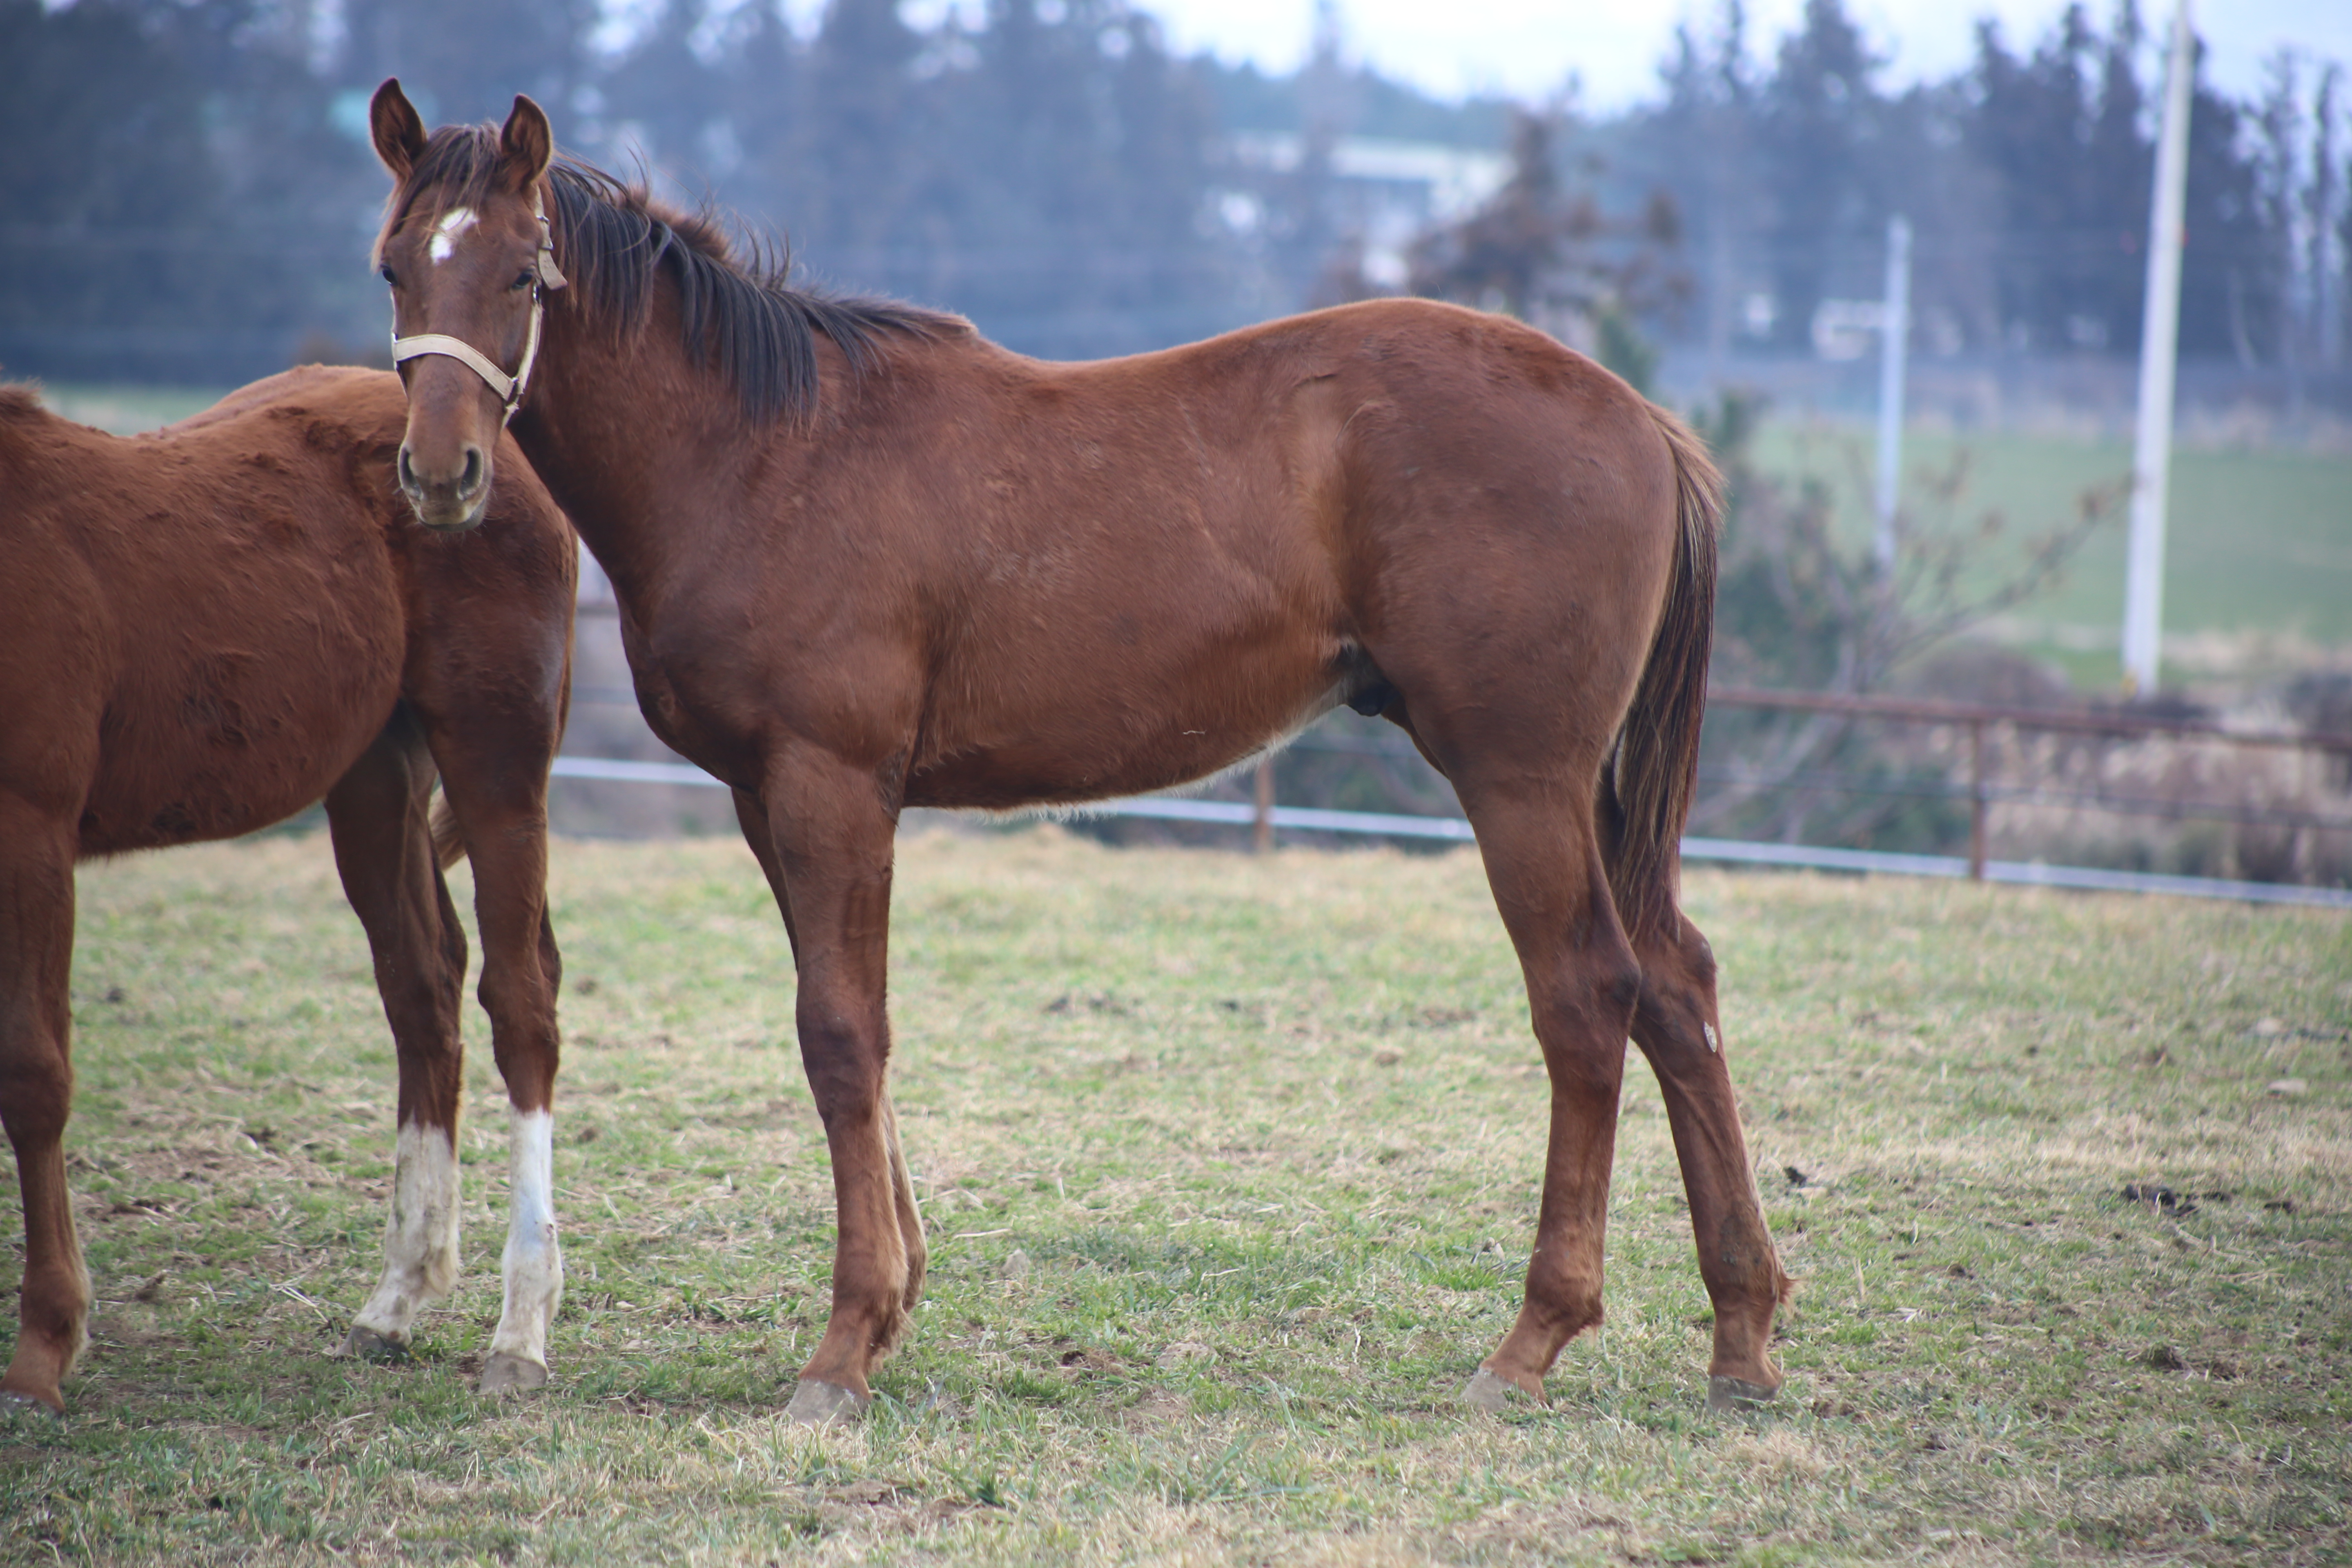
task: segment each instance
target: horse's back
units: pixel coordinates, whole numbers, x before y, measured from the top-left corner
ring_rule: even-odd
[[[871,466],[932,479],[908,521],[916,531],[954,530],[956,551],[1065,560],[1091,544],[1134,591],[1165,606],[1171,582],[1195,588],[1227,578],[1244,599],[1258,588],[1339,617],[1370,614],[1381,569],[1494,552],[1544,575],[1574,569],[1596,552],[1641,557],[1643,577],[1662,573],[1675,531],[1673,458],[1652,406],[1610,371],[1548,336],[1511,319],[1423,300],[1381,300],[1291,317],[1176,348],[1115,360],[1058,364],[953,343],[916,355],[969,362],[939,376],[929,394],[940,413],[916,425],[923,462],[877,441]],[[1006,591],[1098,597],[1119,584],[1067,572],[1058,581],[1024,582]],[[993,580],[964,557],[950,568],[987,586]]]
[[[311,363],[291,368],[239,387],[197,413],[150,433],[148,439],[168,439],[226,423],[238,416],[299,401],[297,407],[329,409],[348,428],[360,431],[373,426],[380,432],[396,430],[398,420],[404,416],[404,399],[384,372],[352,366],[334,366]]]

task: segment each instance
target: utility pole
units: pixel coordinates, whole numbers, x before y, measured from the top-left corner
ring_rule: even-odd
[[[2189,0],[2177,0],[2151,214],[2122,645],[2125,689],[2128,696],[2152,695],[2158,687],[2169,453],[2174,406],[2188,136],[2194,65]]]
[[[1883,302],[1881,379],[1879,395],[1878,461],[1875,502],[1875,556],[1882,577],[1891,581],[1896,563],[1897,544],[1896,512],[1898,500],[1909,322],[1912,230],[1906,218],[1898,215],[1888,220],[1886,270]]]

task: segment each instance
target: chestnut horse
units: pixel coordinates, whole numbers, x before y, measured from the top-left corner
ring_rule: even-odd
[[[440,872],[461,853],[472,858],[485,963],[480,991],[513,1109],[513,1190],[503,1310],[481,1382],[490,1391],[545,1382],[545,1332],[562,1285],[548,1169],[559,963],[546,906],[545,789],[566,710],[577,549],[565,521],[509,442],[483,527],[418,527],[393,477],[406,410],[398,379],[385,373],[310,367],[257,383],[183,424],[144,437],[119,438],[49,415],[27,387],[0,387],[0,551],[8,579],[0,628],[0,1113],[16,1155],[27,1238],[17,1342],[0,1394],[63,1409],[62,1382],[82,1345],[90,1290],[75,1232],[61,1142],[70,1102],[68,982],[78,859],[250,833],[323,798],[341,879],[367,935],[399,1062],[395,1177],[382,1282],[357,1316],[346,1349],[378,1355],[404,1350],[419,1308],[452,1289],[458,1265],[459,1012],[467,947]],[[437,773],[448,811],[438,853],[427,808]]]
[[[1192,346],[1097,363],[1041,363],[988,343],[955,317],[812,294],[732,256],[719,229],[554,153],[545,115],[521,97],[503,127],[425,129],[394,80],[373,101],[373,142],[396,181],[377,254],[392,289],[411,412],[400,471],[422,518],[456,523],[478,508],[513,367],[535,348],[539,376],[511,430],[614,584],[640,704],[659,736],[727,783],[793,942],[801,1054],[830,1146],[839,1224],[830,1321],[788,1407],[809,1422],[855,1415],[922,1284],[926,1246],[887,1089],[886,952],[896,822],[904,806],[1023,807],[1151,792],[1235,766],[1341,702],[1394,721],[1455,785],[1521,965],[1550,1083],[1549,1151],[1521,1313],[1466,1391],[1491,1407],[1514,1385],[1533,1397],[1566,1342],[1601,1319],[1602,1232],[1626,1038],[1639,1042],[1664,1086],[1716,1321],[1710,1396],[1719,1405],[1766,1397],[1780,1383],[1767,1342],[1786,1284],[1764,1221],[1723,1056],[1709,946],[1677,908],[1678,840],[1693,786],[1710,635],[1719,479],[1691,434],[1595,363],[1515,321],[1419,300],[1381,300],[1276,321]]]

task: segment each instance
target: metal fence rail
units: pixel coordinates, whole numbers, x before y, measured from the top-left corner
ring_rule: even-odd
[[[2047,865],[2036,862],[1987,861],[1973,865],[1969,858],[1686,837],[1681,843],[1685,859],[1861,873],[1957,878],[2072,889],[2152,893],[2352,910],[2352,890]],[[1461,818],[1339,811],[1235,802],[1148,797],[1095,803],[1073,810],[1077,816],[1130,817],[1255,828],[1455,842],[1473,842],[1471,825]],[[560,778],[726,787],[719,780],[689,764],[566,756],[557,758],[551,772]]]
[[[1969,801],[1970,826],[1966,874],[1976,879],[2051,880],[1996,875],[1987,847],[1988,813],[1995,800],[2073,805],[2173,820],[2193,818],[2341,832],[2352,821],[2321,814],[2158,798],[2135,799],[2099,791],[2053,791],[2040,785],[1992,785],[1987,773],[1987,731],[2001,728],[2114,740],[2138,740],[2156,737],[2257,749],[2282,749],[2352,760],[2352,735],[2319,732],[2234,730],[2201,718],[2116,710],[2071,710],[1874,695],[1715,687],[1707,694],[1710,707],[1832,714],[1928,726],[1964,728],[1969,738],[1966,784],[1874,781],[1865,787],[1872,793],[1942,795]],[[2228,882],[2219,879],[2161,877],[2157,881],[2232,888],[2286,886],[2283,884]],[[2076,868],[2068,874],[2105,879],[2148,875]],[[2263,895],[2267,901],[2343,903],[2352,893],[2336,898],[2284,898]],[[1855,790],[1855,784],[1825,781],[1812,787]],[[2123,884],[2076,880],[2057,885],[2112,887]],[[1793,776],[1777,781],[1781,787],[1805,787]],[[2228,891],[2216,896],[2254,896]]]

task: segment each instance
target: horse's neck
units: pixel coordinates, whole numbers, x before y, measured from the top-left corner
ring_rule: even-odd
[[[617,346],[604,333],[551,320],[534,399],[544,412],[517,419],[513,433],[613,584],[619,601],[641,616],[658,602],[679,563],[699,552],[711,508],[691,504],[676,469],[687,452],[704,448],[698,422],[730,416],[733,395],[686,362],[683,352],[650,332],[631,333]]]

